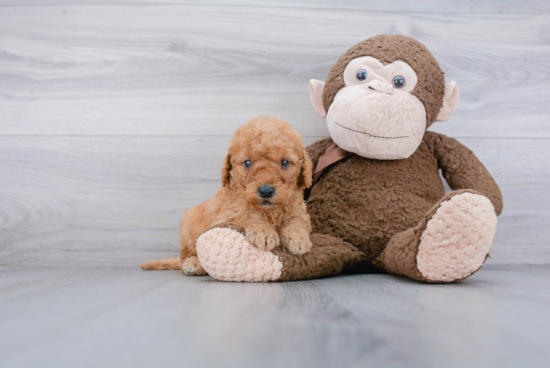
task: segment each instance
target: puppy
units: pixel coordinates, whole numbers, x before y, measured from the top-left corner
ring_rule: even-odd
[[[312,164],[304,148],[301,136],[285,121],[274,117],[260,116],[246,123],[238,129],[232,138],[221,172],[222,186],[213,197],[185,212],[181,221],[179,234],[181,247],[180,258],[161,259],[140,264],[141,268],[148,270],[171,269],[180,269],[187,275],[207,275],[198,259],[196,251],[196,241],[199,235],[211,226],[223,223],[229,223],[237,225],[244,229],[247,240],[260,249],[270,251],[280,244],[296,254],[303,254],[309,251],[312,246],[309,237],[311,226],[303,197],[303,189],[310,187],[312,183]]]

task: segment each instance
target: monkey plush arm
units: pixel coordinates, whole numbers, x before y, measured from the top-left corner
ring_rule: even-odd
[[[444,135],[426,131],[426,135],[431,134],[434,146],[434,153],[438,161],[439,168],[441,169],[444,177],[452,190],[468,189],[472,189],[484,195],[490,199],[495,209],[496,214],[500,215],[503,209],[503,201],[501,192],[497,184],[488,171],[472,151],[453,138],[448,137]]]
[[[306,147],[306,150],[310,159],[311,159],[313,166],[313,170],[315,171],[319,158],[333,142],[333,141],[330,137],[328,138],[322,139]]]

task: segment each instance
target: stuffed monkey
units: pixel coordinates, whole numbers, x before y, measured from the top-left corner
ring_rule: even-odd
[[[205,232],[197,240],[197,250],[200,261],[209,274],[218,279],[232,281],[280,281],[305,279],[334,275],[344,272],[385,272],[425,282],[446,283],[468,278],[484,264],[494,237],[497,219],[503,208],[502,196],[498,186],[484,166],[470,150],[455,139],[426,130],[436,121],[447,121],[457,109],[459,91],[455,81],[445,83],[443,73],[434,57],[424,45],[409,37],[397,35],[384,35],[373,37],[357,44],[344,53],[332,67],[325,82],[311,80],[309,85],[311,101],[316,112],[325,119],[330,135],[306,148],[314,166],[313,185],[306,193],[308,210],[312,223],[312,251],[303,255],[295,255],[283,249],[276,249],[272,252],[261,251],[246,241],[240,229],[230,225],[221,225]],[[452,191],[446,194],[439,173],[440,169]]]

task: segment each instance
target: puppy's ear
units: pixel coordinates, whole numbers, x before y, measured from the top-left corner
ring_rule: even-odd
[[[303,189],[311,187],[312,183],[313,169],[313,165],[304,147],[302,153],[302,165],[300,173],[298,179],[297,184],[300,189]]]
[[[231,155],[232,154],[228,153],[223,164],[221,172],[221,177],[222,185],[227,187],[229,185],[230,179],[231,161]]]

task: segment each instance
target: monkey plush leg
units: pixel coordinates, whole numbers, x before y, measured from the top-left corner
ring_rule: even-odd
[[[301,255],[293,254],[285,248],[279,247],[270,252],[261,250],[247,241],[241,228],[226,224],[220,224],[204,232],[197,240],[197,252],[200,262],[208,274],[219,280],[228,281],[262,282],[269,281],[286,281],[308,279],[334,275],[341,273],[345,268],[361,262],[365,260],[365,254],[350,244],[328,235],[312,234],[310,238],[314,246],[308,253]]]
[[[404,231],[393,236],[384,250],[378,258],[379,264],[391,274],[404,275],[420,281],[436,283],[447,283],[464,279],[468,277],[481,268],[485,261],[494,236],[497,222],[497,217],[493,206],[488,198],[474,191],[463,190],[448,193],[426,214],[424,219],[414,228]]]

